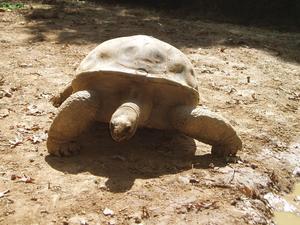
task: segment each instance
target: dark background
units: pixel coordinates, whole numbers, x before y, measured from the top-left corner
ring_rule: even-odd
[[[164,11],[173,16],[183,16],[187,19],[204,19],[249,25],[268,26],[275,26],[281,29],[285,29],[300,30],[300,0],[145,0],[141,1],[135,0],[108,0],[104,1],[100,1],[113,4],[130,4],[134,6],[144,6]]]

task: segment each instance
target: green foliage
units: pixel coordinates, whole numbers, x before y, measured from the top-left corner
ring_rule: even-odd
[[[2,9],[6,11],[10,11],[19,9],[24,8],[24,4],[23,3],[9,2],[0,2],[0,9]]]

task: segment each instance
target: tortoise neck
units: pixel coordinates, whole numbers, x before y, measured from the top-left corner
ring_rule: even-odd
[[[137,117],[138,120],[139,118],[141,113],[141,109],[139,105],[135,103],[131,102],[126,102],[122,104],[119,108],[126,108],[135,112]]]
[[[152,107],[152,103],[148,101],[145,99],[135,99],[137,100],[126,101],[118,108],[127,108],[127,109],[132,111],[135,112],[137,119],[138,123],[141,124],[148,120],[151,112]]]
[[[142,89],[140,88],[135,88],[130,91],[128,96],[129,96],[123,103],[120,107],[126,107],[130,108],[136,112],[138,117],[139,123],[140,124],[142,124],[149,119],[152,109],[152,92],[147,89],[140,90]]]

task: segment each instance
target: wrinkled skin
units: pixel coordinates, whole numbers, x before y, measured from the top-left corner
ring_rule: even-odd
[[[101,118],[101,97],[94,91],[85,90],[77,92],[73,94],[61,105],[60,109],[49,130],[47,145],[49,153],[59,156],[68,156],[79,152],[80,147],[76,142],[77,137],[95,121]],[[219,157],[231,156],[235,156],[238,150],[242,149],[242,143],[232,126],[226,120],[205,108],[180,105],[169,109],[169,125],[168,129],[172,130],[176,130],[183,133],[204,143],[212,145],[212,154]],[[143,126],[142,122],[149,119],[151,107],[145,107],[146,104],[128,102],[122,104],[112,113],[110,121],[110,132],[113,139],[118,142],[128,140],[133,137],[138,127]]]

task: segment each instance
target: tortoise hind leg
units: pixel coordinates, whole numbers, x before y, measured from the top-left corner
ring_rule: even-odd
[[[57,94],[54,95],[50,100],[50,101],[54,107],[58,107],[73,93],[73,89],[71,83],[69,83],[65,89],[61,92]]]
[[[186,106],[179,106],[172,110],[171,115],[172,124],[175,129],[183,133],[204,143],[212,145],[212,154],[218,156],[234,156],[242,147],[242,141],[236,133],[232,126],[225,120],[221,117],[210,111],[204,108],[199,106],[195,108]]]
[[[92,122],[96,120],[96,114],[98,113],[99,103],[100,98],[92,91],[80,91],[73,94],[62,104],[58,113],[54,119],[52,124],[48,132],[47,148],[49,153],[54,155],[61,156],[65,156],[70,155],[75,153],[80,149],[76,142],[77,137],[85,130],[89,127]]]

